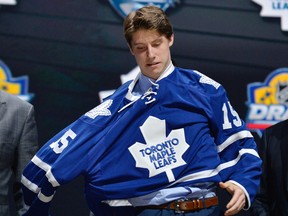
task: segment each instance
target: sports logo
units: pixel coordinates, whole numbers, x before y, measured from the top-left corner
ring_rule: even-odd
[[[280,17],[281,19],[281,29],[284,31],[288,31],[288,0],[251,0],[254,2],[262,6],[262,11],[261,9],[260,15],[264,17]]]
[[[214,86],[216,90],[217,89],[220,87],[220,84],[212,79],[201,73],[197,71],[195,71],[195,72],[202,77],[200,78],[199,82],[202,83]]]
[[[261,132],[266,128],[278,122],[283,120],[288,119],[288,68],[281,68],[272,72],[266,79],[263,83],[253,83],[248,85],[248,104],[249,108],[246,121],[248,128],[257,132]]]
[[[109,109],[110,105],[111,106],[113,102],[114,101],[110,99],[102,103],[85,114],[85,116],[87,116],[93,119],[94,119],[98,116],[110,116],[111,114],[111,113]]]
[[[165,11],[168,8],[172,6],[174,6],[175,3],[181,1],[179,0],[136,0],[109,0],[110,3],[114,8],[123,18],[127,16],[130,12],[134,11],[146,5],[154,5],[159,7],[163,10]]]
[[[187,163],[182,159],[182,156],[190,146],[186,143],[184,129],[172,130],[166,138],[166,127],[165,120],[161,120],[153,116],[149,116],[140,129],[146,142],[146,144],[136,142],[136,143],[129,148],[129,150],[136,162],[136,167],[149,169],[149,177],[152,177],[164,172],[167,176],[169,182],[175,181],[174,175],[172,169],[179,167]]]
[[[24,100],[29,101],[32,99],[33,95],[34,94],[28,93],[28,87],[29,81],[28,76],[22,76],[17,78],[13,78],[9,69],[6,65],[5,63],[0,60],[0,89],[9,93],[13,95],[17,95],[19,97]]]

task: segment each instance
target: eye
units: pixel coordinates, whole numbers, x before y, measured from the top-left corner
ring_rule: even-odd
[[[145,46],[136,46],[136,50],[141,51],[145,50]]]
[[[162,41],[160,40],[153,43],[154,48],[155,47],[157,47],[161,45],[162,43]]]

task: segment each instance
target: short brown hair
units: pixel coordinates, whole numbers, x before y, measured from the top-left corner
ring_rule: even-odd
[[[173,28],[168,18],[164,12],[163,10],[158,7],[149,5],[150,6],[145,6],[137,10],[132,12],[128,15],[124,21],[123,28],[124,26],[124,35],[126,40],[129,45],[131,45],[132,38],[133,34],[134,33],[140,29],[152,30],[156,30],[161,34],[159,35],[163,35],[168,39],[170,39],[173,34]]]

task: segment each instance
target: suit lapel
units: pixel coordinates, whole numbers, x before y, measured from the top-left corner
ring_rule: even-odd
[[[5,113],[7,108],[6,105],[6,101],[4,101],[2,92],[0,90],[0,121],[2,119]]]

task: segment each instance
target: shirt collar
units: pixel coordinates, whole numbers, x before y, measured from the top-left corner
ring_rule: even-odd
[[[146,76],[142,73],[140,73],[138,81],[139,87],[142,93],[146,92],[151,86],[153,82],[154,83],[166,77],[173,72],[175,67],[174,66],[171,61],[170,63],[164,71],[157,80],[155,80]]]
[[[139,98],[141,96],[137,95],[133,95],[132,92],[133,89],[138,81],[139,81],[139,85],[141,86],[141,89],[147,89],[151,86],[151,82],[155,82],[155,80],[151,79],[144,75],[140,72],[139,72],[135,79],[132,82],[129,86],[128,89],[129,89],[127,93],[126,98],[130,99],[131,100],[135,100]],[[157,82],[166,77],[173,72],[175,68],[171,60],[169,64],[167,67],[164,71],[156,81],[156,83]],[[148,88],[146,88],[147,86],[148,84]]]
[[[155,80],[150,78],[146,76],[142,73],[141,72],[138,80],[139,87],[140,89],[140,91],[142,94],[146,92],[151,86],[153,84],[150,82],[155,82]]]
[[[169,64],[167,67],[164,71],[156,81],[157,82],[171,74],[174,70],[175,68],[171,60]]]

